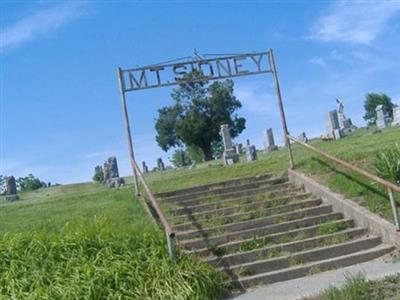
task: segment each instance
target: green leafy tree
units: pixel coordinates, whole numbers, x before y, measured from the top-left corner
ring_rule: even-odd
[[[238,136],[245,128],[245,119],[237,115],[235,111],[241,107],[241,103],[233,94],[233,89],[234,85],[232,80],[218,81],[208,84],[206,80],[188,83],[182,83],[178,88],[174,89],[171,95],[175,103],[172,106],[160,108],[155,127],[157,134],[156,139],[159,145],[164,151],[168,151],[171,147],[178,147],[184,145],[201,149],[204,155],[204,160],[208,161],[213,158],[212,144],[221,140],[219,133],[220,125],[227,123],[230,129],[232,138]],[[198,71],[194,71],[184,76],[184,79],[193,79],[200,80],[205,77]]]
[[[370,93],[366,95],[364,104],[365,114],[363,118],[367,122],[369,126],[370,125],[376,124],[376,110],[375,110],[378,105],[383,105],[383,109],[388,113],[390,117],[393,117],[393,108],[394,106],[392,102],[390,97],[385,94],[381,93],[380,94],[376,93]]]
[[[204,158],[204,154],[202,150],[199,148],[195,146],[188,146],[186,149],[186,151],[192,163],[194,162],[199,163],[203,162]]]
[[[190,147],[190,146],[185,149],[181,148],[174,151],[170,160],[172,164],[176,167],[182,167],[191,165],[194,162],[199,163],[203,161],[204,154],[203,153],[201,149],[196,147]]]
[[[171,159],[170,160],[172,164],[176,167],[183,167],[191,164],[192,162],[186,150],[182,149],[177,149],[173,154]]]
[[[100,183],[104,181],[104,174],[102,166],[98,165],[95,168],[95,173],[93,177],[92,176],[93,181],[98,182]]]
[[[42,187],[42,183],[39,179],[35,177],[31,174],[27,175],[29,176],[23,177],[19,177],[16,181],[18,187],[21,192],[30,191],[36,190]]]

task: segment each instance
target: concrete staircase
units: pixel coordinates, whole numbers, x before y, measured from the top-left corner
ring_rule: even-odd
[[[166,213],[184,252],[193,254],[227,274],[228,279],[236,289],[241,289],[288,280],[327,270],[338,268],[372,260],[394,250],[393,246],[382,243],[380,237],[369,235],[365,228],[357,227],[351,219],[344,218],[342,214],[333,211],[331,206],[326,204],[320,199],[291,184],[287,178],[262,175],[255,177],[233,180],[170,192],[162,193],[156,195],[162,208]]]

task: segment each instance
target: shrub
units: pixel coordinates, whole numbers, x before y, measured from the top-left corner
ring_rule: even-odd
[[[95,168],[95,173],[93,177],[92,176],[93,181],[101,183],[104,181],[104,174],[102,166],[98,165]]]
[[[42,183],[40,179],[35,177],[31,174],[27,175],[29,176],[23,177],[19,177],[16,181],[18,187],[21,192],[30,191],[36,190],[42,187],[43,187]]]
[[[394,147],[386,149],[379,153],[377,155],[375,159],[374,165],[377,175],[381,177],[396,183],[400,184],[400,144],[396,144]]]

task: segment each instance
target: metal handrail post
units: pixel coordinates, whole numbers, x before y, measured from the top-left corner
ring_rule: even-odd
[[[393,214],[394,221],[396,228],[397,231],[400,231],[400,228],[399,219],[397,205],[395,201],[394,194],[391,188],[388,188],[388,192],[391,206]]]
[[[169,234],[166,230],[166,234],[167,244],[169,256],[172,262],[175,262],[175,250],[174,239],[174,235]]]

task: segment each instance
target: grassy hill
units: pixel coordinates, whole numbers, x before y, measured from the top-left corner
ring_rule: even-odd
[[[12,203],[0,202],[0,299],[213,299],[221,292],[223,285],[221,276],[209,266],[191,257],[184,257],[175,263],[171,262],[167,253],[164,234],[144,212],[138,201],[133,195],[132,186],[110,190],[98,184],[84,183],[47,188],[21,194],[21,200]]]
[[[146,214],[133,194],[131,185],[120,189],[108,189],[98,184],[84,183],[47,188],[21,194],[21,201],[9,203],[0,198],[0,298],[31,299],[74,299],[78,298],[97,299],[103,298],[116,299],[212,299],[217,297],[223,289],[222,277],[207,265],[191,257],[183,257],[175,263],[171,263],[166,250],[163,232],[157,228]],[[216,161],[199,165],[193,170],[177,170],[149,173],[146,178],[155,192],[172,190],[202,184],[264,173],[280,174],[288,168],[287,152],[284,148],[269,154],[259,153],[259,160],[250,163],[242,162],[233,166],[223,167]],[[296,144],[293,148],[296,167],[337,191],[341,192],[389,220],[392,219],[387,195],[382,188],[354,174],[346,172]],[[377,153],[400,141],[400,128],[391,128],[377,134],[361,129],[341,140],[328,142],[312,139],[311,144],[329,153],[373,172],[373,162]]]

